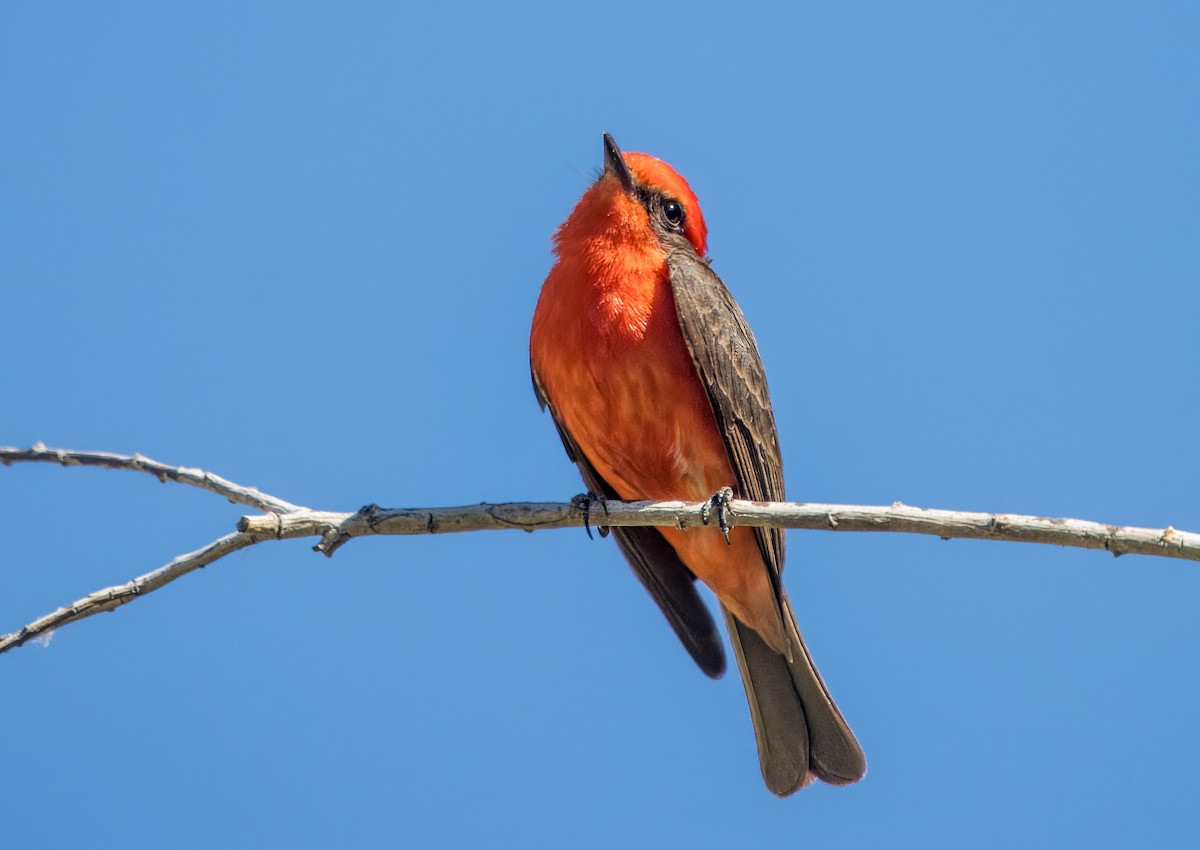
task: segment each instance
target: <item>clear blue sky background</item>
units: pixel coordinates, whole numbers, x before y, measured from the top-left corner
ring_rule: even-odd
[[[1197,361],[1200,302],[1200,7],[1193,3],[804,4],[730,11],[727,4],[643,8],[554,2],[542,5],[246,4],[6,4],[0,15],[0,364],[0,444],[117,450],[203,468],[325,510],[568,498],[582,487],[528,386],[527,323],[550,260],[548,237],[598,170],[601,133],[668,160],[692,181],[711,225],[711,255],[754,326],[771,380],[793,499],[1007,511],[1200,530]],[[1186,845],[1199,831],[1200,573],[1189,563],[1020,545],[881,535],[791,533],[786,581],[816,659],[869,755],[869,776],[854,788],[815,787],[782,802],[763,789],[740,683],[707,681],[692,665],[611,544],[565,531],[358,540],[328,562],[301,541],[257,546],[127,607],[1,657],[0,844],[113,847],[497,845],[611,847]],[[91,591],[143,573],[230,530],[243,511],[207,494],[125,473],[21,465],[0,471],[0,630],[7,631]]]

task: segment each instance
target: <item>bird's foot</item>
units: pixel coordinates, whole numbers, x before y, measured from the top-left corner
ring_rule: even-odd
[[[730,527],[728,520],[728,511],[734,495],[731,487],[724,487],[712,496],[701,508],[701,521],[708,526],[711,516],[715,513],[718,525],[727,544],[730,545],[729,533]]]
[[[571,500],[571,505],[581,513],[585,530],[590,540],[594,539],[591,531],[590,518],[592,505],[598,502],[607,516],[608,510],[604,495],[593,492],[588,492],[574,496]],[[602,537],[606,537],[610,531],[607,526],[599,525],[597,529]]]

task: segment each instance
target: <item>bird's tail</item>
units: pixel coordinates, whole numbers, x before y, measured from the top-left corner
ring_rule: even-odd
[[[862,749],[832,699],[813,663],[800,634],[788,600],[785,595],[781,600],[781,609],[792,650],[792,663],[769,647],[755,631],[744,625],[722,606],[752,716],[762,773],[768,788],[777,795],[786,796],[817,779],[836,785],[852,784],[865,776],[866,762]]]

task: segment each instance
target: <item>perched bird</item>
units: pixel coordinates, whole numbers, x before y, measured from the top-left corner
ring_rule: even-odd
[[[604,134],[604,170],[554,235],[556,262],[544,282],[533,319],[530,344],[531,370],[538,401],[551,413],[568,454],[595,496],[626,500],[648,499],[717,500],[730,487],[738,499],[785,501],[781,456],[763,366],[753,337],[737,304],[706,260],[706,225],[696,198],[686,181],[665,163],[647,154],[621,152],[610,135]],[[785,796],[817,779],[836,785],[854,783],[866,773],[865,756],[818,674],[798,630],[781,578],[784,554],[783,530],[734,527],[725,538],[718,528],[617,528],[611,534],[701,670],[715,679],[724,673],[725,659],[719,632],[694,583],[697,577],[713,591],[720,602],[749,703],[764,780],[772,792]]]

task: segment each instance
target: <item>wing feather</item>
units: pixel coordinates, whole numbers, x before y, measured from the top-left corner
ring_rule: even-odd
[[[790,658],[775,653],[755,632],[724,611],[751,711],[764,779],[773,792],[786,796],[816,778],[835,784],[854,782],[863,776],[867,767],[862,750],[830,696],[805,647],[781,581],[784,552],[784,530],[755,528],[756,539],[772,578],[778,610],[789,637]],[[724,283],[688,245],[672,250],[668,257],[670,279],[684,336],[709,397],[730,458],[739,496],[756,501],[786,501],[780,450],[763,367],[751,330]]]
[[[681,328],[710,401],[729,455],[738,496],[753,501],[786,501],[782,459],[763,365],[750,327],[725,284],[692,249],[675,249],[668,256],[670,279]],[[783,529],[754,528],[757,541],[770,572],[778,601],[780,597],[780,577],[784,559],[785,539]]]

